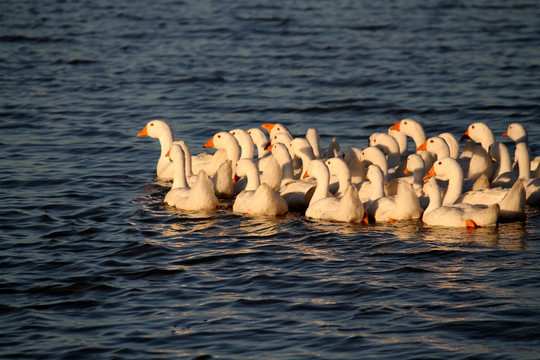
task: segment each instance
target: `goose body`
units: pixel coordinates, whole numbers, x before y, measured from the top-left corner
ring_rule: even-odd
[[[447,157],[436,161],[426,176],[426,179],[432,176],[444,181],[448,181],[448,185],[443,201],[443,205],[452,205],[458,203],[462,203],[488,205],[499,204],[500,208],[499,218],[504,219],[522,219],[525,215],[525,190],[521,181],[516,182],[511,189],[496,188],[492,189],[491,188],[469,191],[463,194],[463,173],[461,168],[455,159]]]
[[[309,218],[340,222],[353,222],[358,223],[364,221],[364,207],[358,196],[356,189],[351,185],[348,186],[342,197],[334,197],[329,192],[329,185],[330,173],[327,166],[320,160],[314,160],[310,162],[308,170],[308,175],[317,179],[317,187],[308,207],[305,214]]]
[[[190,192],[187,197],[182,197],[176,201],[175,206],[176,208],[187,211],[191,211],[214,210],[219,208],[219,201],[214,192],[214,186],[212,181],[204,170],[200,170],[197,176],[197,179]]]
[[[374,219],[378,222],[383,222],[399,220],[416,219],[422,215],[422,210],[417,197],[413,191],[411,185],[405,181],[399,181],[398,186],[397,195],[390,197],[384,195],[383,175],[381,169],[376,165],[371,164],[368,168],[367,176],[370,180],[372,184],[372,193],[369,201],[367,205],[367,211],[370,217]]]
[[[278,162],[281,168],[281,181],[278,189],[279,193],[286,201],[289,207],[289,208],[300,209],[306,209],[309,203],[308,193],[316,186],[316,183],[308,179],[295,179],[294,174],[291,157],[285,144],[281,143],[276,143],[269,146],[269,147],[275,160]]]
[[[247,177],[247,184],[245,189],[237,195],[233,205],[233,212],[248,215],[265,215],[272,216],[283,215],[288,212],[288,205],[284,199],[266,183],[261,184],[258,169],[252,159],[240,159],[235,166],[235,174],[239,177]]]
[[[437,185],[435,178],[429,178],[422,189],[429,198],[429,205],[423,213],[422,220],[426,225],[450,227],[476,227],[495,226],[497,222],[499,210],[499,205],[495,204],[488,206],[466,204],[458,205],[442,205],[441,191]]]

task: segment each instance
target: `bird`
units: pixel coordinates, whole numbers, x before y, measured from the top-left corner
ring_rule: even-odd
[[[170,149],[174,140],[172,131],[169,125],[163,120],[156,119],[148,122],[142,130],[138,133],[137,137],[148,136],[159,140],[161,149],[160,156],[157,163],[156,172],[158,178],[166,180],[172,180],[174,176],[174,172],[172,164],[165,155]]]
[[[496,203],[500,205],[499,219],[510,220],[523,219],[525,216],[525,190],[521,180],[517,181],[511,189],[495,188],[488,188],[477,190],[472,190],[463,194],[463,171],[455,159],[448,157],[436,161],[424,178],[424,181],[433,176],[440,180],[448,181],[448,185],[443,200],[443,205],[452,205],[458,203],[463,203],[489,205]]]
[[[314,219],[320,219],[328,221],[356,223],[364,223],[365,215],[364,207],[358,196],[355,186],[349,185],[341,197],[335,197],[329,193],[329,184],[330,174],[327,166],[322,160],[316,159],[310,162],[307,173],[303,175],[306,177],[311,176],[316,178],[317,182],[317,187],[313,196],[305,213],[306,217]]]
[[[451,227],[462,227],[473,228],[491,226],[496,226],[499,212],[499,205],[495,203],[489,206],[465,204],[455,205],[442,205],[442,198],[440,190],[434,177],[427,180],[423,187],[423,191],[429,198],[429,204],[422,216],[422,220],[425,225]]]
[[[399,181],[398,186],[397,195],[388,197],[384,193],[383,173],[379,166],[373,164],[368,166],[367,177],[372,182],[372,193],[366,207],[369,216],[377,222],[392,222],[398,220],[417,219],[421,217],[423,209],[420,206],[419,201],[410,184],[405,181]]]
[[[288,212],[288,206],[286,201],[266,183],[261,184],[258,169],[252,159],[240,159],[235,165],[235,179],[247,177],[247,183],[245,189],[240,192],[236,197],[233,204],[233,212],[248,215],[263,215],[274,216],[283,215]]]

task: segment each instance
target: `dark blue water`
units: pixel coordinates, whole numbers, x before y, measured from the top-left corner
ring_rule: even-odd
[[[402,359],[425,358],[464,359],[536,359],[540,350],[540,210],[527,208],[527,220],[474,231],[430,229],[417,222],[362,226],[331,224],[307,220],[297,212],[278,219],[237,217],[226,206],[214,214],[187,215],[162,204],[167,187],[153,180],[159,147],[155,139],[135,137],[149,119],[162,118],[172,126],[176,139],[184,139],[196,154],[216,131],[240,127],[246,129],[268,122],[284,122],[298,136],[312,126],[319,129],[323,146],[335,135],[344,147],[367,145],[367,137],[408,116],[422,122],[428,135],[449,131],[460,137],[472,121],[488,122],[499,141],[509,122],[522,122],[528,130],[533,155],[540,155],[540,4],[536,1],[312,1],[278,2],[254,1],[45,1],[13,0],[0,3],[0,84],[1,98],[0,167],[0,358],[47,359],[117,358],[254,359]]]

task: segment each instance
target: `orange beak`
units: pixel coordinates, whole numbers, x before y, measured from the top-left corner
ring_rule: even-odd
[[[467,130],[463,135],[460,140],[461,141],[471,139],[469,135],[469,129],[467,129]]]
[[[213,136],[211,139],[206,142],[203,146],[203,148],[214,148],[215,146],[214,147]]]
[[[272,150],[273,146],[271,142],[269,142],[265,147],[264,149],[267,150]]]
[[[137,137],[148,136],[147,127],[146,125],[138,134]]]
[[[234,184],[240,180],[241,178],[236,174],[235,174],[232,180],[233,185]]]
[[[427,151],[427,141],[424,142],[424,143],[417,147],[417,150],[423,150]]]
[[[302,178],[306,178],[310,177],[309,173],[306,171],[304,175],[303,174]]]
[[[164,155],[167,157],[171,156],[170,155],[170,148],[167,153]]]
[[[508,130],[506,131],[501,135],[504,137],[509,137],[508,134]]]
[[[436,176],[436,174],[433,165],[430,170],[428,172],[424,177],[423,180],[425,181],[434,176]]]
[[[406,175],[410,173],[410,170],[407,168],[404,169],[404,174]]]
[[[400,130],[400,126],[401,122],[400,120],[399,122],[391,126],[390,129],[393,130],[399,131]]]
[[[266,123],[262,125],[261,126],[270,133],[272,129],[273,129],[276,124],[274,123]]]

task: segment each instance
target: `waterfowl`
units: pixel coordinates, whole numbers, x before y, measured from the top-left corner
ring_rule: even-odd
[[[426,225],[450,227],[467,227],[471,228],[491,226],[495,226],[497,222],[499,210],[499,205],[495,204],[488,206],[466,204],[456,205],[442,205],[442,199],[440,190],[436,183],[436,179],[432,177],[425,182],[423,190],[429,198],[429,204],[422,216],[422,220]]]
[[[463,203],[487,205],[498,203],[500,206],[499,218],[507,220],[522,219],[525,215],[524,209],[525,205],[525,190],[521,181],[517,181],[511,189],[496,188],[492,189],[491,188],[469,191],[463,194],[463,173],[461,168],[455,159],[448,157],[436,161],[425,177],[425,181],[430,177],[434,176],[438,179],[449,182],[443,200],[443,205],[450,205],[458,203]]]
[[[260,183],[259,171],[252,159],[240,159],[235,166],[235,179],[238,177],[247,177],[247,181],[246,188],[237,195],[233,205],[233,212],[249,215],[265,215],[272,216],[283,215],[288,212],[288,205],[284,199],[266,183]]]
[[[157,163],[156,169],[157,177],[161,179],[171,180],[174,176],[174,170],[172,164],[165,155],[170,149],[173,142],[173,134],[171,128],[165,121],[156,119],[148,122],[142,130],[138,133],[137,137],[148,136],[159,140],[161,149],[160,156]]]
[[[317,159],[310,162],[307,173],[303,176],[311,176],[317,179],[317,187],[310,202],[305,214],[307,218],[320,219],[329,221],[358,223],[364,221],[364,208],[362,203],[358,197],[356,189],[351,185],[347,187],[342,197],[334,197],[329,192],[329,185],[330,173],[327,166],[320,160]]]
[[[410,184],[405,181],[399,181],[397,193],[395,196],[387,197],[384,193],[383,174],[381,169],[376,165],[373,164],[368,167],[367,178],[371,181],[372,187],[372,194],[366,206],[367,212],[371,218],[378,222],[382,222],[420,218],[423,210],[420,206],[419,201]]]
[[[172,164],[174,172],[173,183],[171,189],[167,193],[164,200],[169,206],[174,206],[179,199],[185,197],[189,196],[191,189],[186,179],[185,168],[185,156],[184,152],[179,144],[173,144],[170,149],[165,155]]]

